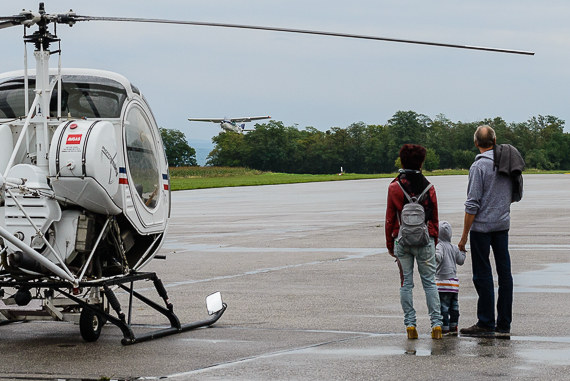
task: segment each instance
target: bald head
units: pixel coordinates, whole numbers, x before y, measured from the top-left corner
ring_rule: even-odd
[[[476,129],[474,136],[474,142],[477,147],[485,149],[492,148],[495,144],[496,138],[495,131],[490,126],[486,125],[481,125]]]

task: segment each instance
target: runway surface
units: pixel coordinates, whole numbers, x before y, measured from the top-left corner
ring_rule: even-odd
[[[419,340],[407,341],[399,299],[399,277],[396,265],[385,249],[384,228],[386,193],[390,179],[348,181],[201,190],[174,192],[171,224],[161,253],[168,259],[153,261],[145,270],[157,272],[165,284],[176,312],[183,322],[204,319],[206,315],[204,297],[213,291],[221,291],[229,309],[212,328],[201,329],[131,346],[121,346],[121,330],[107,323],[97,343],[83,343],[77,326],[70,323],[46,322],[18,323],[0,327],[0,380],[96,380],[105,377],[112,379],[225,380],[302,380],[555,379],[567,379],[570,368],[570,305],[570,175],[526,175],[524,200],[513,205],[510,244],[515,286],[513,327],[511,340],[447,337],[440,341],[431,341],[424,294],[417,274],[414,300],[418,315]],[[449,221],[454,229],[453,243],[457,243],[462,226],[467,176],[430,177],[438,193],[440,219]],[[471,262],[469,256],[464,266],[459,267],[461,327],[476,323],[476,294],[471,282]],[[164,325],[168,323],[144,306],[135,306],[135,321],[143,332],[149,324]],[[139,284],[139,290],[149,297],[156,297],[150,284]]]

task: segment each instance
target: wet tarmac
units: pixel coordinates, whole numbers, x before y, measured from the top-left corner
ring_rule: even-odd
[[[513,326],[511,339],[451,337],[436,342],[429,337],[429,320],[419,277],[414,293],[420,339],[406,340],[398,292],[399,278],[396,266],[386,252],[383,229],[388,179],[173,192],[173,217],[162,253],[167,256],[167,261],[154,260],[147,269],[158,273],[164,282],[176,312],[183,322],[205,318],[204,296],[220,290],[229,309],[214,326],[127,347],[120,345],[121,330],[108,324],[96,343],[83,343],[76,324],[52,322],[30,322],[0,326],[0,380],[91,380],[106,379],[129,380],[326,380],[539,379],[562,380],[570,378],[570,339],[568,293],[570,289],[570,175],[529,175],[525,177],[525,194],[522,202],[513,205],[510,241],[515,287]],[[438,193],[441,219],[449,220],[454,230],[454,243],[459,239],[467,180],[465,176],[431,177]],[[459,268],[461,327],[474,324],[476,294],[471,282],[470,258]],[[167,323],[146,307],[135,305],[135,321],[140,332]],[[152,286],[142,283],[137,290],[154,298]]]

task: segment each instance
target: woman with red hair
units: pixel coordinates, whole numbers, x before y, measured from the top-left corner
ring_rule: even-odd
[[[442,323],[442,317],[440,311],[440,302],[435,280],[436,265],[435,254],[435,247],[438,237],[438,212],[436,192],[434,188],[422,173],[421,169],[426,157],[426,149],[420,145],[406,144],[401,147],[399,154],[402,167],[399,174],[389,185],[385,224],[386,243],[389,254],[400,261],[403,275],[403,280],[400,290],[400,299],[404,314],[404,322],[409,339],[417,339],[418,335],[416,327],[416,312],[413,306],[413,276],[414,262],[417,262],[419,272],[426,298],[431,324],[431,336],[435,339],[441,339],[442,335],[441,327]],[[429,237],[429,242],[424,245],[411,245],[403,243],[398,236],[400,228],[400,216],[404,205],[409,202],[404,190],[411,198],[420,196],[429,187],[430,187],[419,202],[424,208]]]

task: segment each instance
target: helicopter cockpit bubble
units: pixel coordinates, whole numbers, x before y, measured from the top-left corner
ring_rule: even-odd
[[[170,192],[167,161],[162,145],[159,129],[150,110],[143,97],[133,93],[134,99],[126,105],[122,116],[123,130],[124,166],[121,180],[129,191],[130,197],[125,197],[125,204],[123,208],[127,217],[140,234],[160,233],[164,231],[170,212]]]
[[[127,154],[127,163],[134,186],[136,190],[135,194],[145,207],[152,210],[157,206],[159,187],[161,180],[157,160],[157,151],[155,146],[150,124],[142,109],[138,105],[133,105],[127,113],[125,124],[125,143]]]

